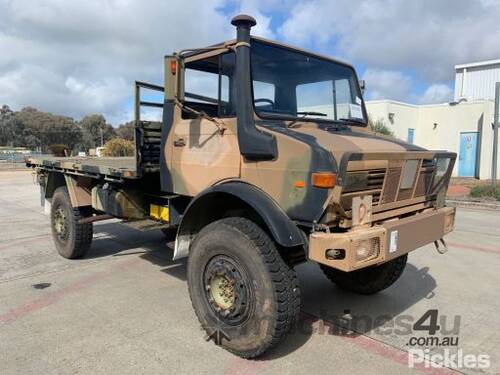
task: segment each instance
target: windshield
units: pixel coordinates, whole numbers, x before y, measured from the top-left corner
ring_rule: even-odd
[[[366,123],[365,114],[362,108],[362,100],[358,84],[353,69],[345,65],[285,48],[264,43],[256,40],[252,40],[251,60],[254,106],[257,113],[260,117],[286,117],[333,121],[346,121]]]

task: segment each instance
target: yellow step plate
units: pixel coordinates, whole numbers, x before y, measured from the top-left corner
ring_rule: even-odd
[[[169,222],[169,207],[167,206],[159,206],[161,205],[150,204],[150,217],[156,220],[157,220],[165,222]]]

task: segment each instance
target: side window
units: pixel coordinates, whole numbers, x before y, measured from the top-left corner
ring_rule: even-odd
[[[221,117],[234,115],[234,108],[232,94],[234,67],[234,53],[227,53],[227,54],[187,63],[184,76],[184,104],[189,107],[198,111],[202,111],[213,117]],[[196,114],[186,110],[182,113],[183,118],[197,118]]]
[[[235,106],[236,100],[234,88],[235,59],[235,53],[226,53],[221,56],[220,61],[221,92],[220,115],[222,117],[233,117],[236,115]]]
[[[261,81],[253,80],[253,86],[255,106],[258,109],[262,111],[273,110],[275,106],[275,88],[274,84]]]
[[[197,70],[187,68],[185,71],[185,93],[186,101],[211,104],[218,104],[218,90],[219,78],[218,74]]]

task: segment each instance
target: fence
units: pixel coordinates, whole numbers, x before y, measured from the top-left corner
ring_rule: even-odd
[[[25,162],[26,158],[38,158],[46,156],[50,156],[48,155],[34,152],[30,153],[7,152],[5,153],[0,153],[0,170],[7,170],[26,169]]]

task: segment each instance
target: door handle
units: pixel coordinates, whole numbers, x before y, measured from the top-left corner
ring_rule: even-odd
[[[174,141],[173,143],[174,147],[182,147],[186,145],[186,143],[184,139],[185,138],[179,138],[175,140]]]

